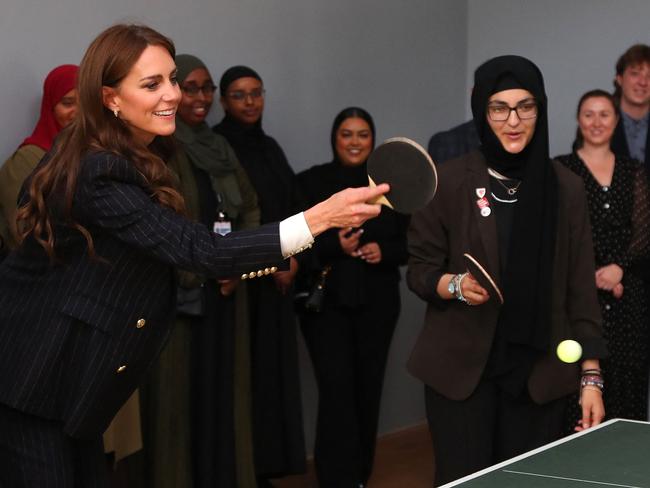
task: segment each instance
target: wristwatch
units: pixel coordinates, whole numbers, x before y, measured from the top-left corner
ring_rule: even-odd
[[[457,274],[452,277],[448,285],[448,290],[450,294],[457,299],[464,302],[468,302],[465,298],[462,293],[461,284],[462,281],[468,273],[463,273],[461,274]]]
[[[457,282],[458,275],[453,275],[450,280],[447,287],[448,291],[453,297],[457,297],[458,281]]]

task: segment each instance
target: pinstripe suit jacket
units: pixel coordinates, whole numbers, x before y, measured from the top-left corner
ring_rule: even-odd
[[[175,300],[175,267],[181,268],[216,277],[230,277],[282,262],[278,223],[221,237],[201,225],[193,223],[151,201],[144,178],[128,160],[108,153],[96,153],[83,159],[73,204],[73,218],[91,232],[99,260],[88,258],[85,240],[79,232],[59,220],[55,225],[56,250],[61,262],[51,265],[41,246],[29,239],[0,265],[0,402],[27,413],[62,421],[66,433],[74,437],[86,438],[100,435],[123,403],[134,390],[164,345],[172,323]]]

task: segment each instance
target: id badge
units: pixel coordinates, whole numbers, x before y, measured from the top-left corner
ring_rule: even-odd
[[[224,236],[232,231],[232,226],[230,221],[215,221],[213,225],[213,232],[221,235]]]

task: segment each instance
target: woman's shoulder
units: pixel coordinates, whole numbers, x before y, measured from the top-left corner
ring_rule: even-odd
[[[314,165],[305,170],[301,171],[297,173],[297,177],[301,180],[305,180],[310,181],[329,174],[332,172],[333,166],[333,162],[325,163]]]
[[[615,158],[616,166],[620,168],[621,167],[634,172],[644,169],[644,164],[637,159],[628,156],[616,154]]]
[[[572,163],[577,157],[575,153],[567,153],[569,154],[564,154],[555,156],[553,159],[561,163],[566,166]]]
[[[296,176],[298,185],[303,195],[308,199],[317,199],[326,193],[335,190],[334,186],[336,186],[335,177],[335,169],[333,161],[328,163],[318,164],[300,172]]]
[[[458,175],[462,174],[468,170],[477,171],[484,171],[487,165],[486,161],[481,151],[477,149],[473,149],[467,153],[454,158],[436,166],[436,170],[440,177],[447,176]]]
[[[141,184],[146,183],[144,177],[131,160],[125,156],[113,152],[102,150],[96,151],[89,151],[81,157],[80,164],[80,178],[89,180],[105,178],[126,181],[133,181]]]
[[[0,195],[6,195],[7,198],[14,203],[21,187],[26,178],[32,173],[46,153],[43,149],[35,145],[25,145],[16,150],[12,156],[8,159],[0,169]]]
[[[561,167],[568,170],[570,172],[579,175],[581,174],[581,161],[578,155],[574,152],[570,153],[556,156],[553,159],[554,163],[557,167],[555,171],[558,172],[557,168]]]
[[[471,180],[475,174],[482,173],[487,174],[487,164],[483,155],[479,150],[473,150],[465,154],[450,160],[436,166],[436,170],[439,182],[438,185],[437,194],[444,195],[454,198],[457,193],[466,182]]]
[[[47,152],[39,146],[32,144],[27,144],[22,146],[17,149],[12,157],[20,157],[25,159],[35,161],[37,164]]]
[[[22,168],[28,168],[30,171],[34,169],[46,153],[43,149],[35,145],[29,144],[20,147],[7,159],[3,166],[3,172],[17,167]]]
[[[553,169],[557,178],[559,189],[565,193],[584,192],[584,183],[582,178],[577,174],[558,157],[557,157],[552,160]]]

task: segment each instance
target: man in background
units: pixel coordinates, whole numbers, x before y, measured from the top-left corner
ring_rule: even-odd
[[[615,90],[614,94],[619,103],[621,118],[617,126],[611,143],[612,151],[616,154],[632,157],[645,164],[646,170],[650,170],[650,153],[647,149],[650,143],[648,127],[650,107],[650,46],[643,44],[637,44],[630,47],[619,59],[616,65]]]

